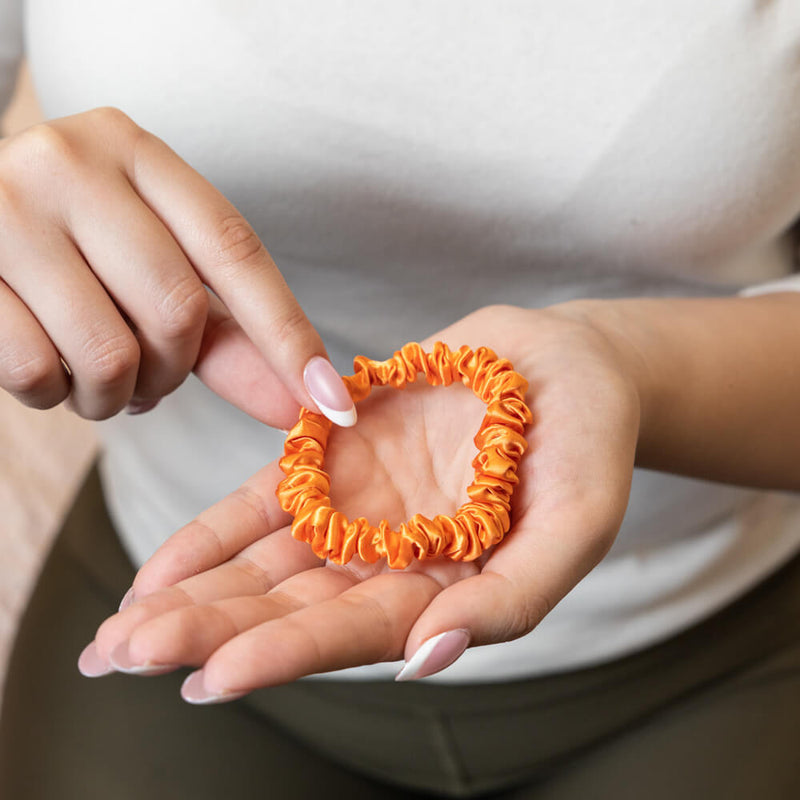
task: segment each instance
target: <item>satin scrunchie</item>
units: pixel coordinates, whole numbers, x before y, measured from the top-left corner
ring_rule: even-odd
[[[487,412],[474,439],[479,452],[472,462],[476,477],[466,491],[470,499],[452,517],[439,515],[430,520],[418,513],[394,531],[384,519],[376,528],[363,516],[351,521],[330,505],[330,476],[323,470],[325,449],[332,422],[322,416],[301,408],[299,421],[288,434],[280,466],[287,477],[276,488],[281,508],[293,515],[292,534],[297,539],[309,543],[316,555],[344,565],[356,554],[370,564],[385,556],[391,569],[403,569],[415,558],[420,560],[442,556],[455,560],[473,561],[486,549],[500,542],[510,527],[510,507],[513,490],[518,481],[517,467],[527,445],[523,433],[533,417],[523,398],[529,384],[506,359],[499,358],[485,346],[473,350],[464,345],[455,352],[439,341],[429,354],[413,341],[382,363],[358,355],[354,361],[354,374],[343,379],[355,403],[368,396],[373,385],[389,385],[401,390],[421,372],[431,386],[447,386],[459,380],[487,404]]]

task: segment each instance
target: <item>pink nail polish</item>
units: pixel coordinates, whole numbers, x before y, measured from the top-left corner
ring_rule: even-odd
[[[151,662],[141,663],[136,663],[131,659],[129,649],[129,641],[124,641],[115,647],[110,656],[110,661],[113,668],[122,673],[134,675],[156,675],[165,674],[178,668],[178,665],[166,664],[155,664]]]
[[[134,599],[134,591],[132,586],[125,594],[122,599],[120,603],[118,611],[123,611],[133,603]]]
[[[342,379],[328,360],[320,356],[315,356],[307,364],[304,371],[304,382],[307,390],[323,414],[336,424],[346,428],[355,424],[357,417],[355,407],[348,391]]]
[[[469,644],[470,634],[466,629],[456,629],[436,635],[425,641],[394,679],[399,682],[420,679],[437,673],[454,663],[463,653]]]
[[[128,415],[136,415],[145,413],[156,407],[160,401],[156,400],[157,401],[133,401],[129,403],[125,410]]]
[[[110,674],[115,671],[111,665],[101,657],[97,651],[96,645],[93,640],[89,645],[86,646],[80,655],[78,661],[78,668],[82,675],[92,678]]]
[[[216,704],[235,700],[244,696],[247,692],[224,692],[220,694],[216,694],[208,691],[205,687],[203,670],[199,670],[190,674],[182,684],[181,695],[184,700],[192,704],[199,705],[205,705]]]

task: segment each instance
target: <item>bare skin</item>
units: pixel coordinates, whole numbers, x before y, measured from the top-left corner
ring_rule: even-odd
[[[300,404],[317,408],[302,383],[303,366],[315,355],[325,355],[324,346],[254,231],[229,201],[162,142],[116,109],[103,108],[39,125],[0,141],[0,386],[31,407],[49,408],[65,400],[84,418],[103,419],[125,408],[144,410],[177,387],[192,369],[213,389],[262,421],[284,427],[292,421]],[[274,398],[268,407],[258,398]]]
[[[800,365],[793,347],[800,324],[800,297],[791,293],[750,299],[603,301],[578,302],[539,312],[500,306],[480,310],[435,336],[450,344],[488,345],[511,360],[530,382],[529,402],[535,417],[514,500],[512,527],[504,542],[476,563],[421,562],[400,573],[354,561],[345,567],[319,563],[307,546],[292,539],[273,492],[282,475],[274,463],[173,536],[141,569],[134,584],[135,602],[100,626],[94,646],[100,660],[124,649],[127,663],[158,672],[180,665],[198,666],[204,694],[216,702],[316,672],[412,656],[427,639],[446,631],[467,630],[471,645],[506,641],[530,632],[558,601],[599,562],[613,542],[625,511],[634,464],[753,486],[800,489],[800,431],[795,410],[800,386]],[[383,393],[364,404],[357,428],[338,432],[327,450],[336,505],[346,513],[397,522],[415,512],[453,511],[470,479],[471,439],[482,413],[469,393],[417,386],[406,392]]]
[[[412,656],[431,636],[461,628],[472,645],[506,641],[527,633],[608,552],[624,515],[634,464],[717,480],[792,490],[800,489],[800,427],[798,423],[800,298],[788,294],[751,299],[584,301],[540,311],[495,306],[477,311],[436,336],[454,347],[487,345],[511,360],[528,379],[534,420],[514,502],[512,528],[503,544],[473,564],[426,561],[399,573],[354,561],[345,567],[321,564],[306,546],[293,540],[274,495],[280,472],[273,463],[170,539],[137,574],[134,603],[101,625],[92,648],[105,664],[122,649],[128,662],[158,672],[184,665],[202,666],[201,682],[208,697],[223,699],[316,672]],[[292,424],[300,404],[316,408],[303,383],[302,366],[325,349],[263,245],[231,204],[168,147],[115,109],[101,109],[32,128],[0,143],[0,386],[31,406],[45,409],[66,399],[78,414],[98,420],[124,409],[142,411],[175,388],[192,369],[213,389],[262,422],[285,428]],[[453,512],[470,478],[471,441],[483,411],[468,392],[417,387],[401,392],[379,393],[363,404],[361,424],[354,430],[337,431],[328,452],[336,505],[347,514],[398,522],[414,513]]]
[[[441,560],[418,563],[404,571],[390,571],[382,562],[371,566],[355,559],[346,566],[322,565],[306,545],[293,540],[274,494],[281,473],[274,463],[177,534],[142,569],[133,588],[138,601],[99,628],[95,646],[103,659],[126,640],[130,658],[139,665],[203,665],[206,690],[226,696],[317,672],[411,655],[428,636],[458,627],[469,629],[472,645],[510,639],[530,631],[559,599],[598,562],[612,543],[626,505],[634,459],[639,408],[634,388],[619,377],[614,351],[604,337],[562,316],[502,307],[481,310],[443,332],[441,338],[453,346],[486,344],[508,357],[531,381],[532,410],[536,419],[514,500],[514,524],[505,541],[477,563],[457,563]],[[483,415],[482,404],[463,387],[437,388],[417,385],[406,390],[375,393],[360,408],[360,423],[353,429],[336,431],[329,445],[327,462],[333,479],[332,500],[346,514],[397,523],[415,513],[451,513],[465,500],[464,489],[471,479],[472,439]],[[568,353],[575,369],[562,369]]]

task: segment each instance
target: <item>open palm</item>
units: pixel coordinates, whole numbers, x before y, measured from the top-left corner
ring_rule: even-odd
[[[289,532],[290,519],[280,509],[274,491],[282,475],[276,463],[268,465],[240,488],[174,535],[141,569],[134,584],[135,601],[101,626],[95,642],[98,653],[126,671],[154,674],[186,664],[203,667],[186,691],[195,698],[222,699],[317,672],[412,656],[424,641],[445,631],[461,630],[472,645],[505,641],[527,633],[604,556],[617,531],[626,507],[638,430],[638,400],[611,344],[570,310],[535,311],[492,306],[470,315],[436,336],[452,347],[487,345],[512,362],[531,384],[528,400],[535,417],[512,506],[512,526],[505,540],[473,563],[431,559],[394,572],[383,562],[368,565],[356,557],[344,566],[323,563]],[[466,499],[465,488],[472,480],[473,439],[486,409],[463,385],[431,389],[423,381],[400,391],[381,388],[360,404],[356,428],[332,431],[325,463],[332,478],[331,503],[350,518],[365,516],[374,524],[384,518],[394,527],[414,515],[452,514]]]

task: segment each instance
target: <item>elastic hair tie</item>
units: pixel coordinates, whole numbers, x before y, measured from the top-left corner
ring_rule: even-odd
[[[431,520],[417,513],[395,532],[384,519],[376,528],[363,516],[351,521],[330,505],[330,477],[323,469],[325,449],[332,423],[326,418],[303,408],[298,422],[288,434],[280,466],[286,476],[276,488],[281,508],[293,515],[292,536],[310,544],[316,556],[345,565],[355,554],[370,564],[385,556],[391,569],[404,569],[414,558],[421,560],[443,556],[456,560],[472,561],[486,549],[500,542],[510,527],[510,505],[514,487],[518,482],[517,467],[528,444],[522,433],[533,417],[523,398],[529,384],[506,359],[498,358],[491,349],[462,346],[455,353],[440,341],[427,354],[417,342],[407,344],[391,358],[380,363],[358,355],[354,360],[354,375],[342,378],[356,404],[368,396],[373,385],[388,385],[402,389],[422,372],[430,386],[449,385],[458,379],[487,404],[487,412],[473,441],[479,450],[473,461],[475,479],[466,490],[469,500],[451,517],[438,514]]]

